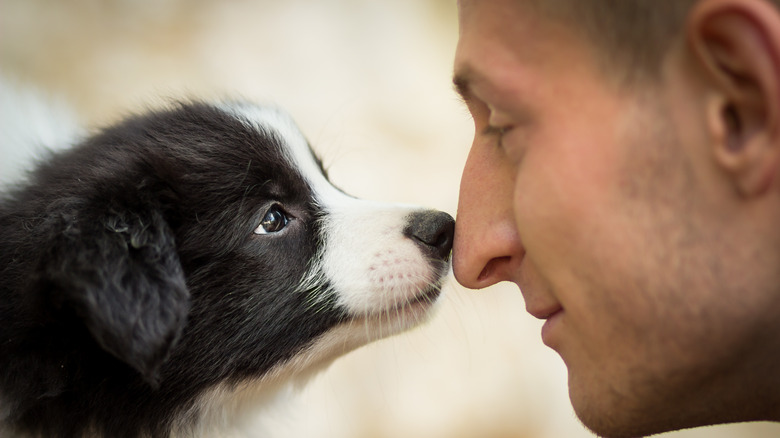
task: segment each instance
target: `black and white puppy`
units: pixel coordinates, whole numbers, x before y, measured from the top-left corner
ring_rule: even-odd
[[[410,328],[424,320],[437,300],[448,269],[454,222],[447,213],[354,199],[331,185],[308,143],[288,116],[277,109],[241,103],[206,104],[196,102],[129,118],[44,161],[24,182],[5,192],[0,201],[0,435],[66,437],[77,436],[148,437],[191,436],[213,431],[210,425],[227,410],[279,383],[314,370],[356,347]]]

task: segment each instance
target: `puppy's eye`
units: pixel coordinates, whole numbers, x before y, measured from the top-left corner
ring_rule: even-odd
[[[266,213],[258,227],[254,231],[254,233],[260,235],[276,233],[284,229],[289,222],[289,219],[279,205],[273,205]]]

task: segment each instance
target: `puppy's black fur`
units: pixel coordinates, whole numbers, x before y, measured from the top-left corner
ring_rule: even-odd
[[[52,157],[0,201],[0,416],[13,429],[47,437],[79,436],[85,433],[119,437],[168,435],[181,414],[195,407],[197,396],[218,383],[236,383],[261,374],[296,354],[318,336],[348,317],[346,311],[338,307],[327,283],[311,285],[320,296],[317,306],[311,306],[309,290],[293,292],[315,257],[322,237],[311,188],[284,156],[281,139],[206,104],[191,103],[129,119],[94,136],[69,151]],[[252,233],[270,208],[277,208],[291,220],[283,233],[259,236]]]

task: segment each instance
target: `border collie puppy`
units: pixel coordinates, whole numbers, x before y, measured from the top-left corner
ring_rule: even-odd
[[[441,285],[448,272],[454,222],[447,213],[354,199],[331,185],[307,141],[288,116],[276,109],[241,103],[208,104],[195,102],[127,119],[42,162],[27,178],[0,196],[0,436],[82,437],[170,437],[218,433],[219,421],[247,399],[257,398],[282,382],[311,373],[341,355],[368,342],[403,331],[426,319],[440,294]]]

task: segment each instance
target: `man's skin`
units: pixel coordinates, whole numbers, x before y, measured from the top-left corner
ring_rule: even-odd
[[[603,53],[568,24],[536,15],[522,0],[464,0],[459,3],[460,34],[455,59],[455,83],[475,121],[475,135],[462,177],[454,253],[454,275],[466,287],[478,289],[506,280],[519,285],[529,313],[546,321],[541,340],[560,354],[568,369],[570,399],[578,416],[592,431],[607,437],[637,436],[699,425],[751,420],[780,420],[780,98],[780,14],[763,0],[703,0],[693,7],[684,28],[664,57],[659,79],[622,82]]]

